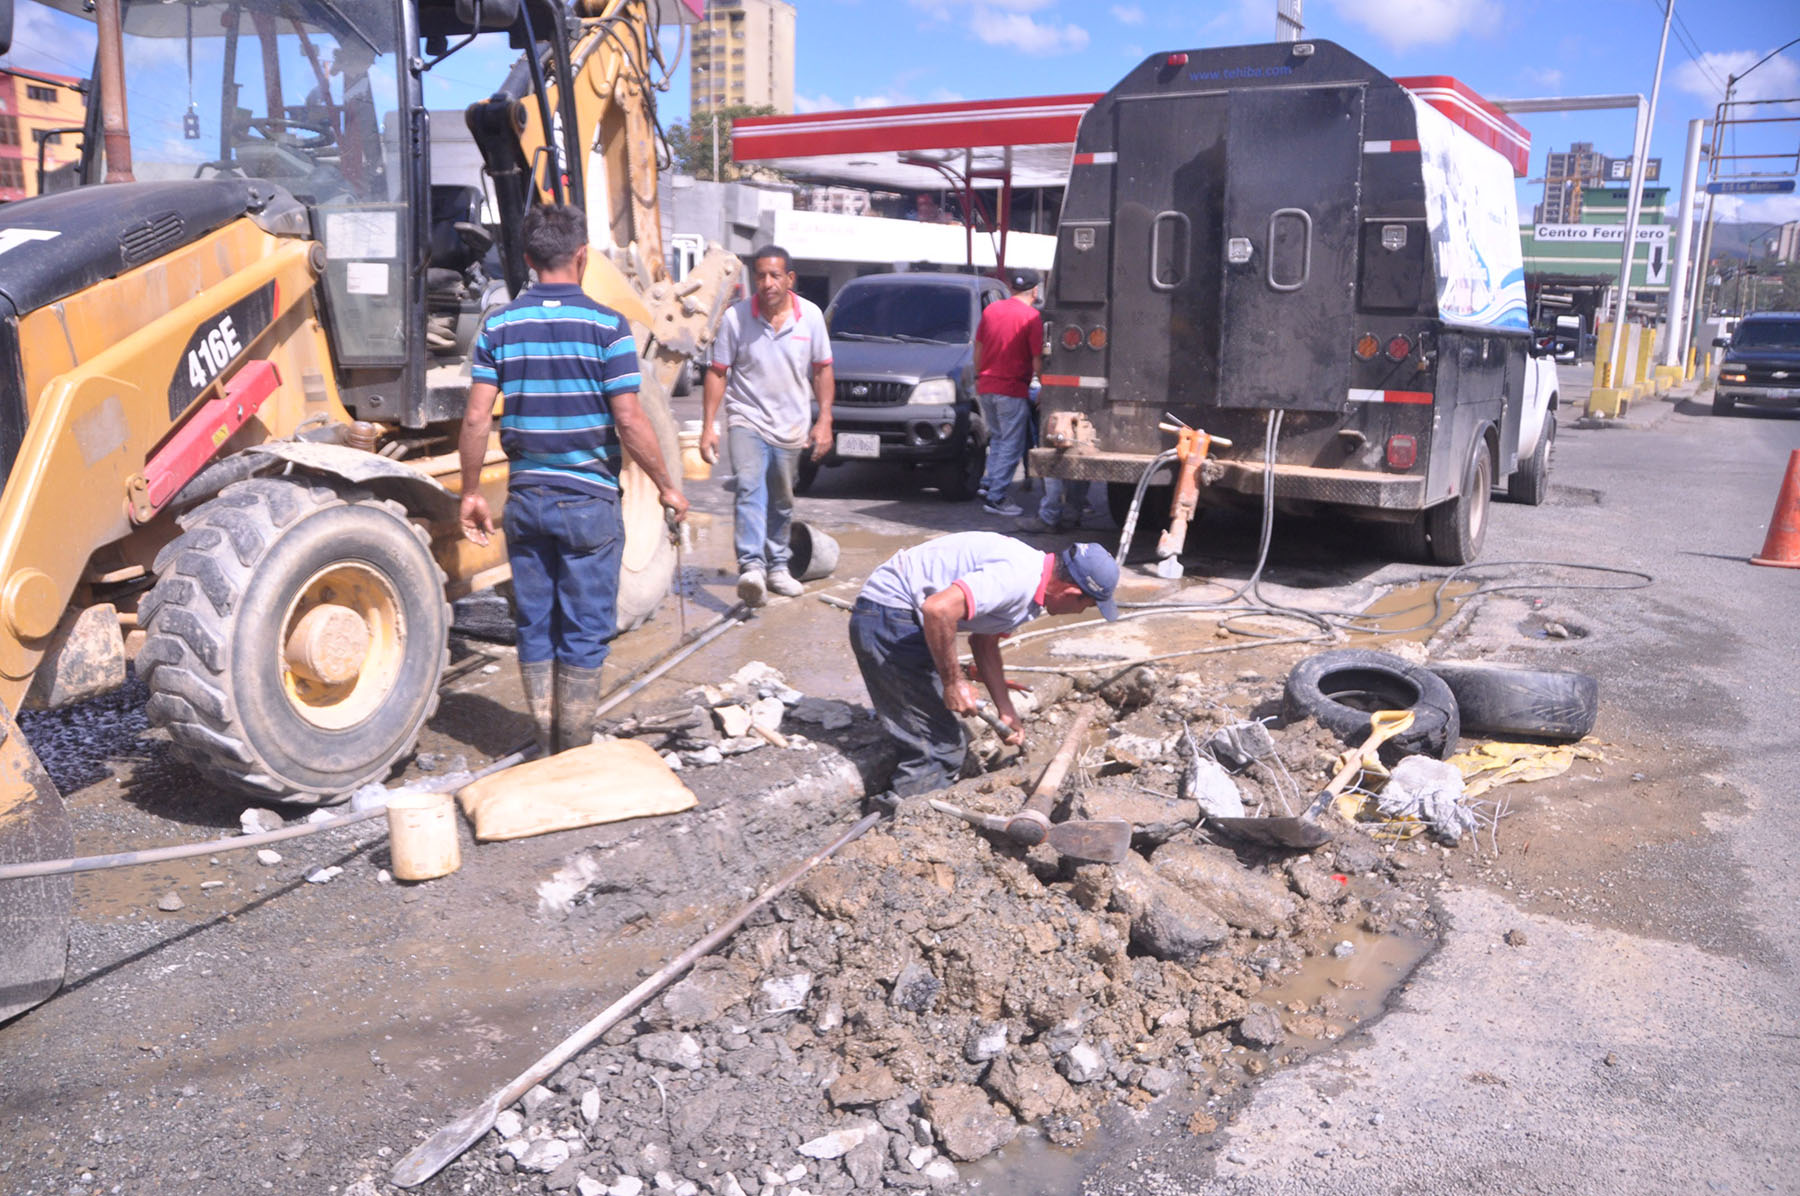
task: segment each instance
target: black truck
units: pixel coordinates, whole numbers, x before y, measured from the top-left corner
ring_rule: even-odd
[[[1061,215],[1039,403],[1045,439],[1030,457],[1035,475],[1110,482],[1117,502],[1171,443],[1167,416],[1233,442],[1207,462],[1200,502],[1257,504],[1270,475],[1278,509],[1303,515],[1329,508],[1399,526],[1406,551],[1446,565],[1474,560],[1483,544],[1490,488],[1516,471],[1529,343],[1512,166],[1492,135],[1523,132],[1451,79],[1419,80],[1407,88],[1334,43],[1316,41],[1156,54],[1144,61],[1082,117]],[[1151,481],[1171,482],[1175,466],[1166,463]]]

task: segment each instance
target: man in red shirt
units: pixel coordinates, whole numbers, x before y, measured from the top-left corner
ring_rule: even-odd
[[[1043,318],[1034,304],[1040,276],[1032,269],[1009,270],[1004,278],[1011,290],[1011,299],[990,304],[981,316],[974,347],[977,393],[989,430],[986,468],[981,486],[985,512],[995,516],[1018,517],[1023,509],[1008,499],[1008,490],[1028,444],[1030,385],[1042,362]]]

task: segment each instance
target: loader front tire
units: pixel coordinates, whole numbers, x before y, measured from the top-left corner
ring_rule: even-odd
[[[425,722],[435,710],[447,653],[450,614],[442,577],[423,532],[398,504],[313,478],[258,478],[235,484],[182,518],[183,533],[163,549],[154,564],[159,580],[139,609],[147,639],[136,664],[151,693],[146,712],[152,722],[167,729],[177,752],[215,783],[271,800],[308,804],[331,804],[369,781],[382,779],[412,749]]]

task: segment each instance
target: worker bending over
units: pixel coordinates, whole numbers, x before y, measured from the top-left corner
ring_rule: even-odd
[[[1059,553],[1046,553],[1009,536],[985,531],[947,535],[899,552],[870,575],[856,601],[850,621],[850,641],[877,716],[901,749],[891,788],[897,798],[944,788],[958,777],[966,750],[959,714],[975,714],[980,699],[957,663],[956,634],[967,631],[976,672],[1010,732],[1008,744],[1022,741],[1022,726],[1010,700],[999,644],[1001,639],[1038,615],[1076,613],[1096,606],[1108,621],[1118,616],[1114,593],[1119,577],[1118,565],[1100,544],[1081,543]]]

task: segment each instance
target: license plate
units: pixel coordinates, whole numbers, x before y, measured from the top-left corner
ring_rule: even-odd
[[[841,433],[836,436],[836,452],[840,457],[861,458],[878,458],[880,453],[880,442],[878,434],[857,433]]]

